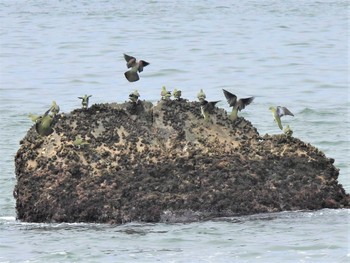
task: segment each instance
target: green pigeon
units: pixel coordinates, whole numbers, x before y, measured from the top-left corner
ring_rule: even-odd
[[[42,136],[46,136],[50,135],[53,131],[52,127],[53,117],[49,115],[50,110],[51,112],[51,107],[50,109],[46,111],[44,115],[39,117],[36,122],[35,127],[36,130],[38,134]]]
[[[126,54],[124,54],[124,57],[126,61],[127,68],[130,68],[130,70],[125,72],[124,74],[126,78],[129,82],[134,82],[139,80],[139,77],[138,72],[142,72],[144,67],[150,64],[151,63],[145,62],[147,61],[141,60],[137,61],[135,57],[130,56]]]
[[[290,127],[289,125],[285,125],[287,126],[283,129],[283,133],[289,137],[291,137],[293,135],[293,131]]]
[[[35,122],[39,119],[43,117],[39,115],[35,115],[31,113],[29,113],[28,116],[33,122]]]
[[[87,109],[88,107],[89,102],[89,98],[93,96],[91,95],[89,95],[89,96],[85,94],[83,97],[77,97],[82,100],[82,107],[83,109]]]
[[[220,101],[215,101],[209,102],[204,99],[200,102],[201,106],[201,112],[203,116],[205,121],[209,121],[209,114],[214,110],[215,106],[215,104],[219,102]]]
[[[254,100],[254,97],[244,98],[237,100],[237,96],[223,89],[224,94],[230,107],[232,107],[232,111],[230,115],[230,119],[233,121],[235,121],[237,119],[238,115],[238,111],[240,111],[242,110]]]
[[[169,100],[171,96],[171,91],[167,91],[166,87],[164,86],[162,86],[161,95],[161,99],[164,100]]]
[[[281,121],[281,117],[285,115],[295,116],[285,107],[278,106],[275,108],[271,106],[269,109],[271,111],[275,121],[278,125],[278,126],[282,131],[283,129],[283,127]]]
[[[75,138],[75,140],[73,142],[74,145],[79,147],[84,145],[88,145],[90,143],[85,142],[80,135],[77,135]]]
[[[54,116],[58,114],[60,110],[60,108],[56,103],[55,101],[52,102],[51,111]]]
[[[198,100],[201,102],[201,101],[205,100],[206,96],[202,89],[200,89],[200,91],[197,95]]]
[[[138,100],[138,99],[140,96],[139,92],[137,90],[133,91],[130,95],[129,93],[129,98],[130,102],[136,103]]]
[[[173,96],[176,100],[180,100],[182,94],[181,90],[177,90],[175,87],[173,91]]]

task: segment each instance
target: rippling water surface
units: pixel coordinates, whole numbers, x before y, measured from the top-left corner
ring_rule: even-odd
[[[323,0],[211,1],[207,0],[187,1],[82,1],[41,1],[0,0],[0,154],[0,252],[0,262],[99,262],[104,261],[117,262],[279,262],[283,260],[293,262],[349,262],[349,210],[329,210],[262,215],[189,224],[130,224],[123,226],[113,226],[82,224],[26,224],[15,221],[15,202],[12,196],[15,179],[13,158],[23,137],[32,124],[27,115],[31,113],[42,114],[54,99],[65,113],[81,106],[77,96],[92,94],[91,103],[124,102],[132,90],[138,89],[143,100],[158,101],[161,86],[181,89],[184,97],[195,101],[198,90],[203,88],[209,100],[222,100],[218,106],[228,109],[221,90],[228,89],[240,97],[255,96],[255,102],[240,113],[256,126],[260,134],[279,132],[267,108],[272,105],[285,105],[296,115],[283,121],[292,127],[295,136],[314,145],[336,160],[335,164],[340,170],[339,182],[350,192],[350,145],[348,48],[348,2],[344,0],[327,1]],[[129,84],[124,77],[125,65],[122,53],[128,53],[151,63],[141,74],[141,81]]]

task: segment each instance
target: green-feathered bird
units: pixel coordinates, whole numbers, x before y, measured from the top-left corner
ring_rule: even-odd
[[[89,102],[89,98],[93,96],[91,95],[89,95],[89,96],[85,94],[83,97],[77,97],[82,100],[82,107],[83,109],[87,109],[88,107]]]
[[[289,137],[291,137],[293,134],[293,130],[289,127],[291,126],[287,125],[286,126],[283,130],[284,134]]]
[[[39,119],[43,117],[39,115],[35,115],[31,113],[29,113],[28,116],[33,122],[35,122]]]
[[[281,121],[281,117],[285,115],[295,116],[285,107],[278,106],[275,108],[271,106],[269,109],[271,111],[275,121],[278,125],[278,126],[282,131],[283,129],[283,127]]]
[[[54,116],[58,114],[60,110],[60,108],[56,103],[55,101],[52,102],[51,111]]]
[[[201,112],[203,116],[205,121],[208,121],[209,119],[209,114],[214,110],[215,106],[215,104],[219,102],[220,101],[215,101],[209,102],[204,99],[200,102],[201,106]]]
[[[161,99],[164,100],[169,100],[171,96],[171,91],[167,91],[166,87],[164,86],[162,86],[161,95]]]
[[[205,100],[206,96],[206,95],[201,88],[200,91],[197,95],[197,97],[200,102],[204,100]]]
[[[173,94],[174,99],[179,100],[180,100],[182,94],[181,90],[178,90],[175,88],[174,87]]]
[[[135,57],[130,56],[126,54],[124,54],[124,57],[126,61],[127,68],[130,68],[130,70],[125,72],[124,74],[126,78],[129,82],[134,82],[139,80],[139,77],[138,72],[142,72],[144,67],[150,64],[151,63],[145,62],[147,61],[141,60],[137,61]]]
[[[46,136],[50,135],[53,131],[52,127],[53,117],[49,115],[50,110],[51,112],[51,107],[50,109],[46,111],[44,115],[39,117],[36,122],[35,127],[36,130],[38,134],[42,136]]]
[[[224,94],[230,107],[232,107],[232,111],[230,115],[230,119],[233,121],[235,121],[237,119],[238,115],[238,111],[240,111],[242,110],[254,100],[254,97],[244,98],[237,100],[237,96],[223,89]]]
[[[138,99],[140,96],[139,92],[137,90],[133,91],[130,95],[129,93],[129,98],[130,102],[136,103],[138,100]]]

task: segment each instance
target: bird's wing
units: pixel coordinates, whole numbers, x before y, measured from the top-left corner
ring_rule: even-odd
[[[130,69],[128,72],[127,70],[124,74],[126,78],[129,82],[134,82],[139,80],[139,74],[138,76],[137,72],[132,72]]]
[[[136,62],[136,58],[128,55],[126,54],[124,54],[124,57],[127,62],[127,68],[133,67],[134,66]]]
[[[251,98],[245,98],[239,99],[237,105],[238,103],[238,107],[237,107],[239,111],[243,110],[245,107],[246,106],[250,104],[254,99],[254,97],[249,97]]]
[[[140,64],[141,63],[143,67],[148,66],[150,63],[143,60],[140,60]]]
[[[294,114],[289,111],[286,107],[277,106],[277,107],[276,111],[278,116],[280,117],[286,115],[294,116]]]
[[[237,96],[229,92],[224,89],[223,90],[223,91],[229,105],[230,106],[235,106],[236,102],[237,102]]]
[[[44,117],[48,115],[51,110],[51,108],[45,112],[43,116]]]
[[[212,101],[208,103],[210,104],[210,105],[214,107],[216,104],[217,103],[220,101]]]
[[[140,60],[139,63],[138,71],[141,72],[143,71],[143,67],[144,67],[150,64],[151,63],[145,62],[147,61]]]
[[[208,103],[208,101],[204,99],[200,102],[201,107],[202,106],[206,106]]]
[[[209,102],[205,100],[203,100],[202,103],[201,103],[205,111],[211,112],[215,107],[215,104],[219,102],[220,101],[213,101]]]
[[[124,53],[124,57],[126,61],[127,62],[128,62],[133,59],[136,60],[136,58],[132,56],[130,56]]]

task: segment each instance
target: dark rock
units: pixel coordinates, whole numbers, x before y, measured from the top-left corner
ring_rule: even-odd
[[[17,184],[14,191],[18,219],[29,222],[77,222],[124,223],[137,220],[148,222],[183,222],[203,220],[208,218],[290,210],[310,210],[326,208],[350,208],[350,198],[338,181],[339,170],[333,165],[334,161],[316,148],[295,138],[282,135],[271,136],[267,134],[261,137],[251,123],[243,118],[231,121],[224,110],[216,108],[207,123],[201,116],[199,102],[178,101],[162,101],[155,106],[145,101],[93,105],[87,109],[77,109],[66,115],[59,115],[54,126],[54,133],[47,137],[40,137],[32,126],[21,143],[15,158]],[[72,144],[78,134],[86,144],[79,146]]]

